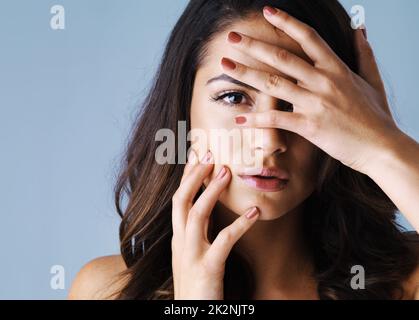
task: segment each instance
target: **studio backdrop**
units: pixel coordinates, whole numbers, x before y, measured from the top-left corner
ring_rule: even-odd
[[[1,215],[0,230],[1,261],[0,266],[0,299],[65,299],[77,271],[88,261],[98,256],[119,253],[118,234],[119,218],[114,207],[113,190],[118,168],[127,139],[139,106],[149,88],[170,32],[188,2],[187,0],[161,0],[157,1],[129,0],[118,1],[114,0],[0,0],[0,211]],[[419,4],[418,0],[341,0],[350,14],[364,13],[369,40],[373,47],[385,82],[394,117],[401,128],[417,140],[419,136],[418,76],[419,72],[419,39],[417,35]],[[62,282],[58,285],[54,278],[58,274],[63,275]],[[407,229],[412,229],[404,219],[399,222]]]

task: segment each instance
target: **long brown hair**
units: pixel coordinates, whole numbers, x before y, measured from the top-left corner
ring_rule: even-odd
[[[187,121],[187,129],[190,130],[189,118],[192,93],[195,75],[206,54],[206,46],[213,37],[238,19],[245,19],[249,14],[260,12],[265,5],[277,7],[287,12],[316,29],[336,53],[355,72],[359,71],[354,45],[354,32],[350,26],[350,17],[337,0],[191,0],[171,33],[151,89],[141,108],[132,131],[115,191],[115,201],[117,210],[122,219],[120,226],[121,253],[127,267],[123,274],[128,280],[119,293],[119,299],[173,299],[173,289],[171,250],[172,225],[171,221],[172,197],[179,185],[183,169],[181,164],[158,165],[154,157],[159,142],[155,142],[155,134],[161,128],[170,129],[177,134],[178,121]],[[304,225],[313,257],[319,297],[323,299],[390,299],[403,296],[402,283],[417,265],[417,257],[406,241],[406,237],[396,222],[396,207],[380,188],[367,176],[348,168],[324,153],[320,153],[318,160],[318,178],[315,192],[306,200]],[[232,252],[227,261],[225,277],[225,298],[250,298],[254,287],[252,274],[245,261]],[[362,265],[366,271],[366,290],[353,290],[350,286],[352,265]]]

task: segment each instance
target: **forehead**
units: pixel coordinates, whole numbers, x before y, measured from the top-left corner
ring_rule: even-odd
[[[285,76],[274,68],[265,64],[259,60],[253,58],[240,51],[226,41],[229,32],[234,31],[238,32],[253,38],[287,50],[308,61],[310,60],[297,42],[280,30],[276,28],[271,24],[261,15],[255,14],[244,19],[238,20],[232,24],[225,30],[219,33],[208,43],[203,65],[198,72],[201,76],[219,74],[224,73],[220,63],[223,57],[227,57],[244,64],[252,68],[268,72],[273,72]]]

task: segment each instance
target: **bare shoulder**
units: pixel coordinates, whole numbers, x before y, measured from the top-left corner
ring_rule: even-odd
[[[113,299],[122,287],[124,283],[124,279],[119,274],[127,268],[121,255],[112,255],[97,258],[90,261],[83,266],[76,276],[69,291],[68,299],[75,300],[90,300]]]

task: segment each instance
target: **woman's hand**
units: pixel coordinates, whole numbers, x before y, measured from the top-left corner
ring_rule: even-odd
[[[384,88],[372,50],[360,29],[355,32],[360,65],[360,75],[355,74],[334,52],[315,30],[279,9],[270,14],[265,8],[264,13],[266,19],[273,25],[284,32],[300,44],[307,56],[312,60],[312,64],[284,49],[244,35],[229,34],[230,43],[237,49],[295,79],[297,84],[278,75],[260,71],[224,58],[222,64],[227,74],[236,79],[252,86],[267,94],[292,103],[294,107],[294,112],[274,110],[262,113],[247,113],[236,117],[236,122],[244,126],[267,128],[280,128],[299,134],[348,167],[366,174],[380,152],[387,147],[389,140],[399,135],[400,131],[393,119],[387,102]]]
[[[192,202],[207,176],[213,171],[212,157],[210,151],[200,164],[191,157],[185,167],[184,173],[179,187],[172,199],[173,208],[172,217],[173,228],[172,249],[172,262],[174,286],[174,299],[220,300],[224,298],[223,293],[224,288],[223,283],[226,260],[234,244],[256,221],[259,214],[257,208],[253,208],[238,218],[230,225],[222,230],[210,245],[207,236],[210,215],[219,197],[230,181],[231,173],[226,167],[222,168],[218,174],[208,185],[204,191],[194,204]]]
[[[351,168],[367,175],[385,192],[415,229],[419,233],[419,168],[417,160],[419,156],[419,144],[399,129],[391,115],[383,83],[371,47],[360,29],[355,32],[359,67],[359,75],[352,72],[319,35],[314,29],[280,10],[272,9],[270,14],[265,8],[264,13],[266,19],[274,26],[284,32],[298,43],[313,63],[312,64],[289,52],[276,46],[242,35],[240,42],[237,35],[230,33],[229,38],[232,45],[254,58],[297,80],[296,84],[276,74],[272,74],[253,69],[240,63],[235,63],[228,59],[223,59],[222,64],[227,74],[268,94],[293,104],[295,112],[283,112],[276,110],[263,113],[248,113],[236,117],[236,123],[252,127],[279,128],[294,132],[305,138],[339,161]]]

